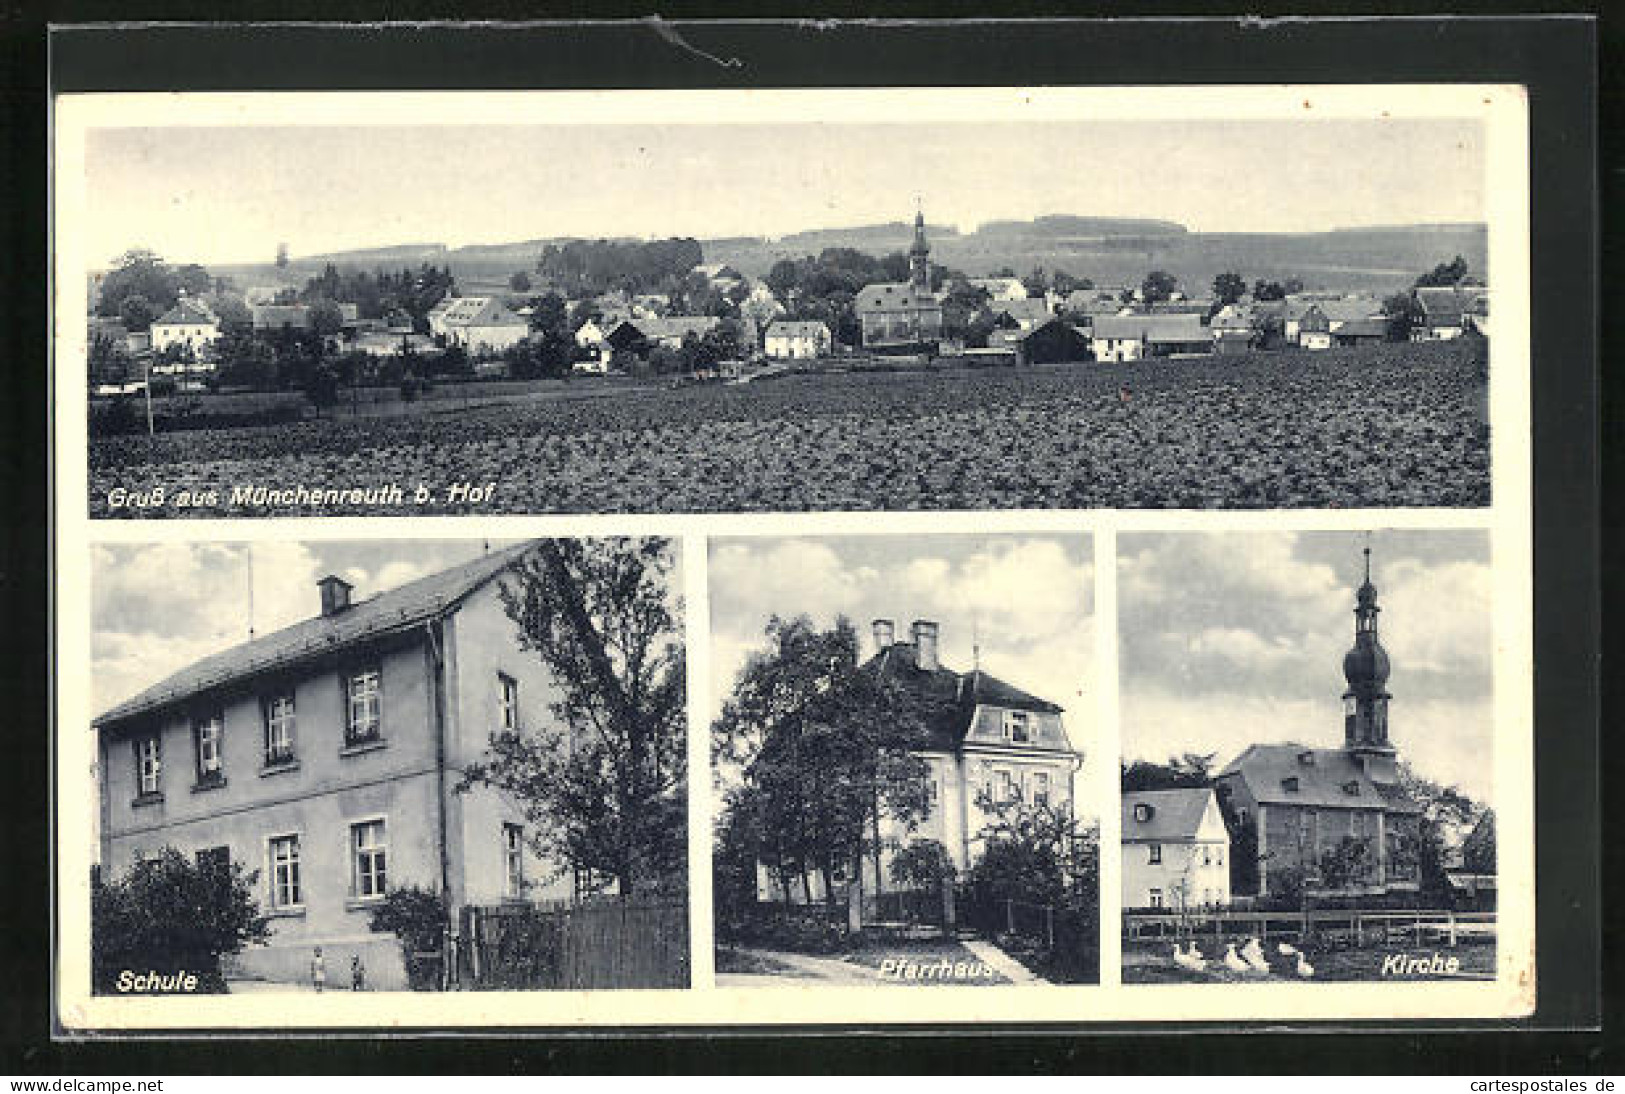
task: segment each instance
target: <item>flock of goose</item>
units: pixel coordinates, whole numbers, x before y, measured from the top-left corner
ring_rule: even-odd
[[[1224,967],[1233,973],[1253,975],[1269,975],[1272,970],[1257,937],[1249,937],[1239,950],[1233,942],[1227,944],[1222,960]],[[1192,972],[1203,972],[1210,962],[1201,952],[1193,938],[1188,951],[1181,950],[1179,942],[1174,944],[1172,958],[1175,965]],[[1315,970],[1300,949],[1282,941],[1276,951],[1290,962],[1295,959],[1293,970],[1299,978],[1312,978]]]

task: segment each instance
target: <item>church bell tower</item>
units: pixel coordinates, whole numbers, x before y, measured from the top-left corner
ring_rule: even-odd
[[[909,252],[910,282],[917,292],[930,292],[930,283],[929,247],[925,235],[925,224],[922,209],[918,209],[915,222],[914,240]]]
[[[1354,645],[1343,658],[1343,671],[1349,688],[1343,695],[1344,711],[1345,749],[1362,760],[1368,773],[1378,782],[1390,781],[1394,766],[1395,748],[1389,743],[1388,706],[1391,696],[1385,688],[1391,671],[1389,658],[1379,641],[1377,591],[1371,580],[1370,551],[1369,546],[1365,550],[1365,580],[1357,591]]]

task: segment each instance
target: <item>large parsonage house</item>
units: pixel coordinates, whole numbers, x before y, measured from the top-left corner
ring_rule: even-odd
[[[466,765],[483,755],[493,731],[534,729],[560,692],[538,656],[521,648],[516,626],[503,609],[498,587],[502,573],[528,549],[517,546],[358,601],[336,575],[319,581],[319,612],[304,621],[206,657],[106,711],[96,721],[100,799],[100,869],[117,873],[169,846],[200,860],[230,860],[255,873],[258,899],[273,925],[269,943],[248,947],[235,961],[238,973],[287,982],[306,980],[313,947],[322,946],[329,969],[348,969],[351,957],[361,957],[371,986],[397,989],[407,982],[396,938],[369,930],[370,912],[397,886],[420,886],[441,893],[453,916],[462,905],[573,898],[582,880],[559,864],[540,861],[527,841],[524,812],[515,801],[489,788],[456,789]]]
[[[998,805],[1045,805],[1061,811],[1072,811],[1072,780],[1084,758],[1068,737],[1060,706],[978,669],[962,673],[942,664],[938,654],[939,624],[931,620],[914,621],[909,641],[897,641],[893,620],[877,618],[871,626],[875,651],[863,667],[910,693],[932,714],[927,739],[917,754],[928,766],[929,813],[910,830],[891,817],[880,822],[880,849],[871,852],[863,866],[862,888],[866,903],[875,901],[875,894],[901,889],[888,870],[897,851],[912,840],[935,840],[945,848],[956,869],[962,873],[979,859],[985,846],[984,831]],[[813,875],[786,894],[776,874],[764,864],[758,869],[758,897],[774,901],[823,900],[822,880]]]

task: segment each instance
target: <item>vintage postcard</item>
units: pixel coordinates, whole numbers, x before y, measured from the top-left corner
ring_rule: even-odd
[[[1535,999],[1527,108],[1514,85],[58,95],[54,102],[57,1016],[64,1031],[495,1028],[1484,1019],[1530,1014]]]

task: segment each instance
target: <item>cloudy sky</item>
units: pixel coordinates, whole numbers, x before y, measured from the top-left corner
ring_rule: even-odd
[[[487,549],[482,540],[376,541],[358,542],[255,542],[249,567],[249,546],[240,543],[95,545],[91,552],[93,710],[100,712],[204,656],[246,641],[249,636],[249,583],[252,570],[253,626],[260,635],[319,614],[318,579],[332,573],[354,585],[353,597],[361,599],[478,557]],[[492,551],[507,545],[509,541],[489,541]]]
[[[980,667],[1003,680],[1062,705],[1074,744],[1090,753],[1097,681],[1093,677],[1092,571],[1089,540],[1082,536],[945,534],[900,536],[885,535],[805,538],[747,537],[712,540],[710,571],[712,646],[709,719],[718,713],[748,655],[765,645],[764,631],[770,616],[809,615],[818,626],[828,627],[843,613],[858,627],[865,657],[874,651],[869,622],[875,618],[893,618],[899,640],[906,640],[913,619],[938,621],[940,660],[955,671],[968,671],[974,664],[973,645],[980,645]]]
[[[1354,595],[1363,578],[1364,533],[1141,534],[1120,534],[1118,580],[1122,741],[1125,758],[1160,761],[1186,751],[1216,754],[1220,766],[1251,743],[1294,741],[1335,748],[1342,742],[1342,656],[1352,644]],[[1486,532],[1452,531],[1378,531],[1371,535],[1374,584],[1379,592],[1379,636],[1392,661],[1390,736],[1402,756],[1426,776],[1459,786],[1478,800],[1490,800],[1492,785],[1492,660],[1490,551]]]
[[[135,246],[150,247],[174,262],[265,262],[283,240],[295,256],[390,244],[510,242],[548,236],[776,235],[910,218],[918,195],[931,221],[971,230],[982,221],[1056,213],[1170,219],[1202,231],[1314,231],[1373,224],[1478,221],[1484,219],[1484,137],[1476,120],[1390,118],[1383,120],[1137,120],[856,124],[503,125],[106,128],[87,134],[87,261],[96,266]]]

